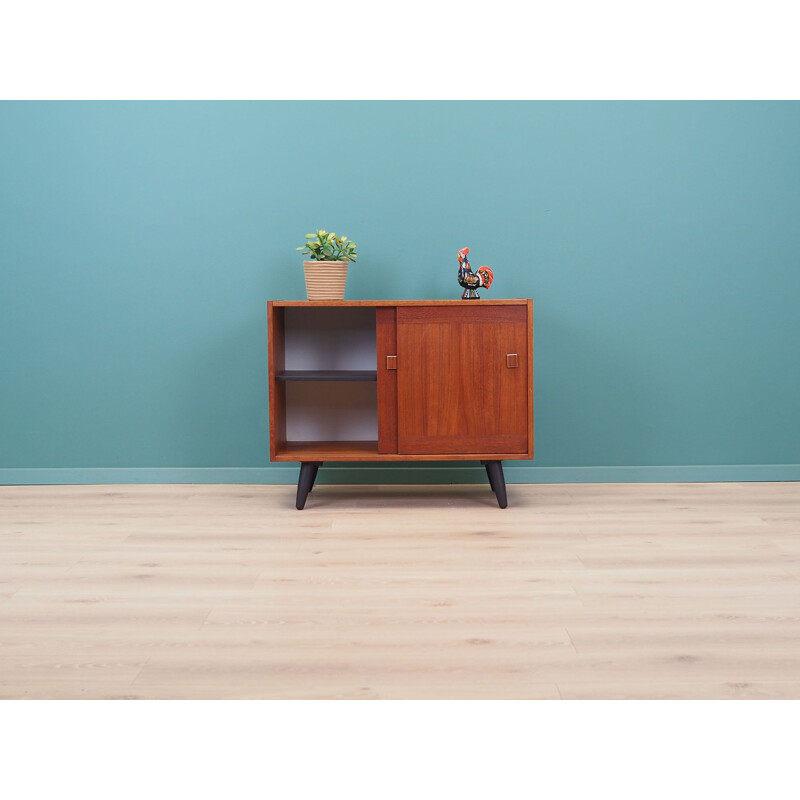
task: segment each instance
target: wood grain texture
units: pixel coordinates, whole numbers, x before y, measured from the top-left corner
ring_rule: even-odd
[[[463,324],[467,321],[472,324],[485,323],[492,325],[501,325],[525,322],[527,318],[525,307],[526,303],[508,304],[503,303],[489,304],[482,301],[460,301],[460,304],[449,303],[445,305],[439,304],[422,305],[418,304],[402,306],[398,316],[398,321],[406,325],[429,325],[433,319],[442,324],[454,325]]]
[[[378,386],[378,452],[386,454],[397,454],[397,372],[396,363],[391,370],[388,359],[397,354],[396,322],[396,307],[382,307],[376,309],[377,342]]]
[[[527,457],[529,436],[528,391],[528,311],[526,306],[490,307],[477,304],[464,308],[401,307],[397,309],[398,379],[398,452],[403,454],[516,453],[518,458]],[[525,369],[509,369],[506,362],[508,353],[516,353]]]
[[[275,408],[270,411],[270,457],[272,461],[285,462],[302,460],[329,461],[404,461],[412,455],[415,460],[506,460],[530,458],[532,454],[532,431],[526,422],[524,438],[520,430],[511,434],[501,431],[487,437],[485,417],[496,427],[498,418],[508,421],[508,409],[528,419],[532,410],[532,385],[528,390],[527,407],[523,409],[521,393],[507,393],[509,378],[501,378],[500,418],[494,412],[481,414],[480,409],[469,406],[466,415],[479,416],[479,428],[457,436],[445,435],[434,440],[428,432],[415,439],[412,433],[407,439],[405,452],[400,455],[397,443],[398,397],[397,388],[401,366],[397,371],[382,369],[387,357],[397,353],[396,319],[399,305],[413,325],[431,318],[432,314],[441,319],[442,330],[458,324],[480,324],[484,326],[478,337],[477,349],[502,348],[509,344],[496,332],[498,324],[518,326],[526,313],[530,332],[531,301],[496,301],[479,306],[456,300],[451,301],[382,301],[376,309],[376,333],[378,370],[377,409],[378,428],[377,441],[287,441],[287,389],[279,377],[285,364],[284,351],[283,308],[289,306],[325,308],[329,307],[372,306],[371,301],[299,303],[270,301],[268,305],[270,325],[270,390],[276,399]],[[524,366],[515,382],[532,381],[528,365],[529,337],[518,346],[520,363]],[[488,377],[477,374],[473,378],[484,388]],[[486,397],[485,408],[495,403],[495,394]],[[426,403],[416,396],[416,410]]]
[[[800,483],[510,485],[511,506],[500,514],[486,486],[316,486],[302,515],[293,509],[294,487],[213,485],[0,487],[0,698],[800,698]]]
[[[319,301],[292,301],[280,300],[268,301],[276,307],[391,307],[433,306],[444,307],[448,306],[457,307],[464,307],[480,301],[482,306],[526,305],[529,301],[522,298],[498,299],[488,299],[484,298],[479,301],[464,301],[459,299],[447,300],[370,300],[350,301],[346,300],[336,301],[331,300]]]
[[[417,454],[413,456],[397,453],[379,453],[378,448],[378,440],[372,441],[287,441],[277,449],[271,460],[277,462],[293,462],[305,460],[324,461],[365,461],[388,462],[429,461],[479,461],[489,459],[505,460],[526,459],[527,454],[510,452],[439,453]]]

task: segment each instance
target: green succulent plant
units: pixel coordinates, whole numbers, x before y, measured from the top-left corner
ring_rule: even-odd
[[[355,242],[349,241],[346,236],[339,237],[333,232],[329,233],[324,230],[319,230],[315,233],[306,234],[306,244],[295,249],[309,255],[309,260],[326,261],[348,261],[355,262],[357,257],[357,246]]]

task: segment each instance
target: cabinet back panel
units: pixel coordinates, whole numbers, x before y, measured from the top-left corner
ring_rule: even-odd
[[[292,308],[284,308],[285,370],[376,370],[376,311],[374,307],[306,308]]]
[[[300,382],[286,384],[286,440],[291,441],[378,441],[377,393],[377,384],[373,382]]]

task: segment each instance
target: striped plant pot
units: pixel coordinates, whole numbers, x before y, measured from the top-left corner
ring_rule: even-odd
[[[312,261],[303,261],[308,300],[340,300],[344,299],[345,288],[349,261]]]

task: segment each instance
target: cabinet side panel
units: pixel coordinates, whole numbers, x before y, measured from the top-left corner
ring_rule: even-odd
[[[528,417],[529,425],[528,442],[529,458],[534,459],[534,349],[533,326],[533,299],[528,299],[528,342],[529,348],[528,379]]]
[[[398,453],[397,431],[397,369],[387,369],[387,356],[397,356],[396,307],[381,307],[376,309],[377,340],[378,400],[378,452],[384,454]]]
[[[275,380],[275,375],[285,371],[284,308],[275,308],[272,303],[268,303],[268,370],[269,404],[270,459],[274,461],[278,448],[286,442],[286,384]]]

